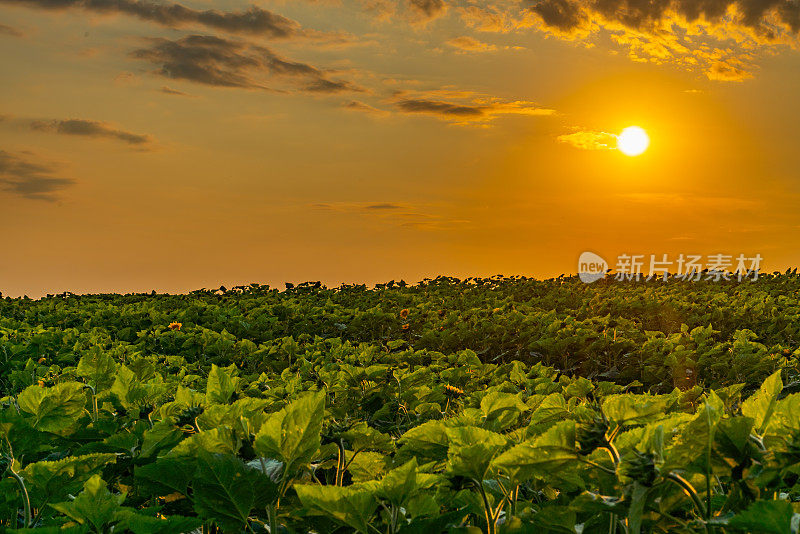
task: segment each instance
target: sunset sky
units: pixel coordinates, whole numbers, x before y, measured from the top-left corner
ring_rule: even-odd
[[[182,291],[255,282],[274,285],[317,279],[329,284],[419,279],[440,274],[460,277],[521,274],[542,277],[575,272],[580,252],[592,250],[614,264],[617,254],[761,254],[768,270],[800,265],[800,40],[800,3],[794,0],[339,0],[292,0],[151,2],[144,0],[0,0],[0,229],[0,292],[12,296],[64,292]],[[643,127],[651,146],[640,156],[628,157],[616,149],[616,134],[631,124]]]

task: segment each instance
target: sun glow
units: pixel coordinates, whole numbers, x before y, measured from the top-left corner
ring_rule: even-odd
[[[631,126],[624,129],[617,137],[617,148],[624,154],[628,156],[637,156],[643,153],[649,146],[650,140],[645,130],[637,126]]]

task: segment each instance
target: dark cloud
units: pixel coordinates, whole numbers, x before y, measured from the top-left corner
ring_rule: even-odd
[[[178,96],[192,97],[193,95],[180,91],[171,88],[167,86],[163,86],[160,88],[160,92],[171,95]]]
[[[193,25],[199,25],[231,33],[256,34],[276,38],[287,38],[302,33],[299,24],[292,20],[264,9],[254,6],[244,11],[232,12],[223,12],[215,10],[198,10],[175,3],[159,3],[140,0],[0,0],[1,3],[51,10],[60,10],[74,8],[102,14],[124,14],[171,28]]]
[[[53,132],[60,134],[93,137],[116,139],[132,145],[144,145],[151,142],[152,138],[147,135],[137,134],[118,129],[106,123],[91,120],[77,119],[64,120],[32,121],[30,126],[35,130]]]
[[[30,199],[50,201],[57,200],[57,192],[74,184],[75,180],[53,176],[58,170],[56,166],[48,163],[33,161],[33,155],[27,152],[14,154],[0,149],[0,185],[5,190]]]
[[[462,124],[477,123],[484,123],[504,114],[513,115],[552,115],[553,110],[541,107],[532,102],[524,101],[508,101],[467,91],[440,90],[415,94],[399,93],[392,103],[401,111],[407,113],[432,115],[441,119]]]
[[[484,113],[483,108],[478,106],[462,105],[442,101],[426,100],[409,99],[397,101],[395,105],[403,111],[411,113],[425,113],[439,115],[462,117],[481,117]]]
[[[377,108],[366,103],[359,101],[354,100],[345,103],[341,106],[349,110],[362,112],[371,114],[380,115],[386,115],[390,113],[385,110]]]
[[[389,210],[402,209],[405,207],[401,205],[393,203],[378,203],[374,204],[371,204],[364,206],[364,209],[369,210]]]
[[[23,32],[17,29],[7,25],[0,24],[0,35],[6,35],[14,37],[23,37]]]
[[[628,48],[631,59],[651,61],[657,63],[675,63],[690,69],[702,69],[710,79],[737,81],[750,77],[755,53],[762,49],[784,45],[797,46],[800,27],[800,2],[796,0],[523,0],[528,9],[539,21],[539,27],[560,37],[585,39],[603,30],[609,32],[613,41]]]
[[[443,0],[408,0],[409,6],[413,12],[422,18],[428,20],[435,18],[443,14],[446,10],[447,6]]]
[[[200,35],[191,35],[177,40],[161,39],[151,39],[151,47],[135,50],[131,54],[134,58],[147,61],[157,66],[156,74],[167,78],[191,81],[197,83],[219,87],[287,91],[287,89],[274,89],[266,85],[266,77],[293,81],[291,89],[317,93],[335,93],[345,91],[360,91],[360,88],[349,82],[329,79],[328,73],[309,64],[291,61],[280,57],[267,48],[250,43],[230,40],[214,36]]]

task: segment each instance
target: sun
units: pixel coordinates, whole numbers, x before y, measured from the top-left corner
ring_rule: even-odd
[[[624,154],[628,156],[637,156],[643,153],[649,146],[650,140],[645,130],[637,126],[631,126],[623,129],[621,133],[617,137],[617,148]]]

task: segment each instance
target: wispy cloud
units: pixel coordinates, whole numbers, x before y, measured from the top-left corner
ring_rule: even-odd
[[[12,153],[4,150],[0,150],[0,185],[4,190],[29,199],[48,201],[52,202],[58,199],[57,192],[75,184],[75,180],[56,176],[58,166],[48,162],[37,161],[35,155],[29,152]]]
[[[175,96],[193,97],[195,95],[191,95],[187,93],[177,90],[171,88],[167,86],[162,86],[159,91],[163,93]]]
[[[197,25],[230,33],[247,34],[255,34],[278,39],[296,36],[302,32],[299,23],[267,10],[254,6],[244,11],[231,12],[214,10],[198,10],[176,3],[141,0],[0,0],[0,3],[50,10],[78,9],[100,14],[124,14],[167,27],[176,28],[192,25]]]
[[[386,110],[380,109],[368,104],[361,101],[353,100],[343,104],[342,107],[349,110],[354,111],[370,114],[378,116],[384,116],[389,114],[390,112]]]
[[[15,37],[21,37],[24,35],[22,31],[18,29],[4,24],[0,24],[0,35],[5,35]]]
[[[578,129],[578,130],[568,134],[559,135],[556,139],[560,142],[566,143],[580,149],[589,150],[612,150],[616,149],[617,135],[601,131],[586,130]]]
[[[487,43],[468,36],[460,36],[447,41],[448,45],[459,50],[467,52],[488,52],[497,50],[497,46],[492,44]]]
[[[450,90],[446,89],[430,91],[401,91],[396,93],[390,101],[400,112],[411,114],[425,114],[450,122],[467,125],[472,124],[484,125],[502,115],[546,116],[555,113],[554,109],[547,108],[530,101],[516,100],[508,100],[468,91]]]
[[[253,89],[281,92],[337,93],[364,91],[361,87],[350,82],[331,78],[330,73],[309,64],[282,58],[267,48],[244,41],[236,41],[208,35],[192,35],[175,40],[161,38],[149,40],[151,46],[132,51],[132,57],[146,61],[156,66],[155,74],[171,79],[182,80],[218,87]],[[291,81],[291,87],[270,87],[267,81]]]
[[[38,131],[49,132],[65,135],[80,136],[118,140],[131,145],[135,145],[141,147],[153,143],[153,139],[150,135],[134,133],[120,129],[108,123],[98,121],[82,119],[69,119],[65,120],[37,120],[30,123],[31,128]]]

